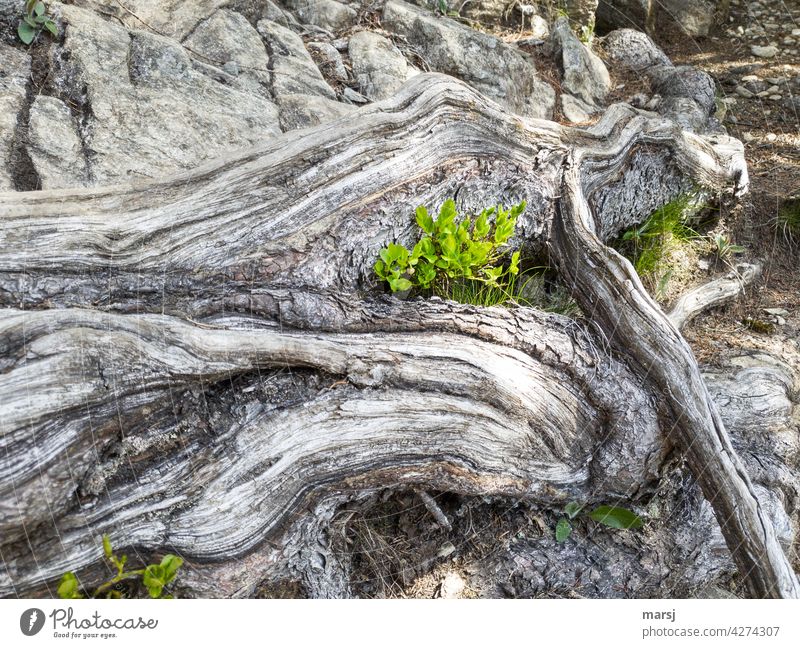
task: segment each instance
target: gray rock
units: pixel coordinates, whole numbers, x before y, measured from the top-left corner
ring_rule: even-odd
[[[26,90],[30,73],[30,57],[24,53],[0,42],[0,191],[9,191],[15,189],[13,178],[10,171],[12,164],[12,150],[17,124],[18,115],[23,108],[26,100]]]
[[[189,35],[198,23],[214,14],[218,9],[230,3],[230,0],[126,0],[122,3],[128,10],[123,9],[117,2],[103,2],[96,0],[83,0],[79,4],[95,10],[101,9],[104,14],[112,16],[130,30],[139,30],[148,27],[162,35],[181,41]],[[51,3],[51,7],[58,6]]]
[[[715,2],[710,2],[706,0],[662,0],[666,15],[676,22],[683,32],[692,37],[708,36],[715,22]]]
[[[564,0],[565,5],[570,21],[582,27],[589,27],[593,29],[595,21],[595,15],[598,5],[598,0]]]
[[[259,19],[269,20],[277,23],[285,27],[291,27],[299,24],[295,17],[289,12],[283,9],[270,0],[263,0],[263,2]]]
[[[585,102],[578,98],[563,92],[561,98],[561,108],[565,118],[573,123],[583,123],[591,120],[592,116],[596,111],[596,107]]]
[[[236,86],[240,88],[269,96],[270,75],[268,71],[269,57],[259,34],[242,14],[226,9],[221,9],[205,20],[201,22],[184,42],[192,50],[205,57],[205,62],[224,69],[227,73],[237,77]]]
[[[509,3],[508,0],[472,0],[464,4],[461,13],[464,17],[485,24],[495,24],[500,21],[508,8]],[[415,1],[416,4],[430,8],[435,8],[438,3],[434,0]],[[521,5],[517,4],[515,8],[519,10]],[[456,4],[452,2],[449,4]]]
[[[397,0],[386,2],[382,16],[382,27],[405,38],[420,53],[432,70],[451,75],[461,79],[514,112],[532,117],[547,118],[551,117],[555,99],[554,89],[539,79],[533,63],[523,56],[521,51],[488,34],[473,30],[448,18],[439,16]]]
[[[776,56],[779,51],[777,47],[773,45],[763,46],[754,45],[750,47],[752,55],[762,58],[772,58]]]
[[[597,25],[605,29],[634,27],[652,32],[666,21],[677,25],[683,32],[692,37],[707,36],[715,20],[715,0],[660,0],[656,3],[645,0],[600,0],[596,15]]]
[[[276,97],[286,94],[302,94],[335,99],[335,92],[325,80],[313,60],[300,37],[292,31],[272,21],[263,20],[258,22],[257,28],[267,45],[273,64],[273,92]]]
[[[533,15],[526,19],[528,22],[527,30],[530,38],[544,40],[548,38],[550,31],[550,26],[546,19],[538,15]]]
[[[658,65],[670,66],[671,62],[663,51],[643,32],[627,28],[613,31],[606,35],[603,41],[603,45],[609,59],[613,64],[622,66],[630,71],[642,71]]]
[[[131,31],[75,6],[61,5],[60,10],[68,25],[62,53],[57,51],[54,58],[64,61],[57,85],[60,91],[76,105],[85,107],[89,116],[84,141],[92,184],[106,184],[138,178],[153,178],[173,170],[189,168],[236,148],[248,146],[280,133],[277,107],[263,97],[231,87],[195,70],[187,53],[176,41],[147,32]]]
[[[315,25],[334,33],[353,26],[356,22],[357,14],[355,10],[344,4],[335,0],[286,0],[287,7],[292,9],[301,23]]]
[[[361,93],[371,100],[380,100],[392,96],[405,82],[409,77],[416,73],[408,64],[404,56],[394,45],[390,40],[376,33],[362,30],[351,37],[349,43],[349,53],[353,71]]]
[[[348,74],[343,61],[341,54],[332,44],[325,42],[309,42],[305,46],[317,63],[318,67],[326,78],[332,78],[338,81],[343,82],[348,80]]]
[[[716,108],[716,88],[713,80],[707,73],[690,66],[682,66],[676,67],[665,66],[651,69],[650,77],[653,90],[665,97],[674,97],[689,98],[697,102],[708,115],[712,115]]]
[[[38,174],[43,189],[59,189],[86,185],[89,181],[87,161],[82,149],[82,143],[78,129],[78,125],[69,108],[64,102],[54,97],[40,95],[35,99],[30,111],[27,151]]]
[[[279,97],[280,121],[281,128],[286,131],[315,126],[349,114],[358,109],[351,105],[335,101],[322,97],[310,95],[284,95]]]
[[[556,20],[552,30],[551,38],[556,58],[562,69],[562,87],[568,93],[580,99],[585,103],[591,106],[596,106],[603,103],[611,87],[611,82],[609,73],[601,59],[587,48],[575,35],[570,28],[568,19],[563,16]]]

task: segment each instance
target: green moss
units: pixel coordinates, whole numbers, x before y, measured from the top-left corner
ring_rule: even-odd
[[[755,332],[763,334],[772,334],[776,327],[771,323],[752,318],[745,318],[742,322],[747,328]]]

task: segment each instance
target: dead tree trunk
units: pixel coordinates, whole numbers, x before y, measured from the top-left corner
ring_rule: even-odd
[[[630,265],[604,244],[625,225],[637,221],[690,180],[714,189],[747,189],[746,167],[736,141],[691,137],[669,122],[621,105],[610,107],[600,123],[586,131],[515,117],[448,76],[421,75],[388,102],[360,110],[358,120],[345,120],[302,131],[187,173],[144,186],[0,195],[0,363],[0,444],[0,594],[52,594],[54,581],[67,569],[96,569],[99,535],[108,531],[115,545],[139,552],[178,551],[190,564],[182,583],[197,594],[248,595],[263,579],[299,574],[313,596],[347,596],[347,579],[325,541],[325,525],[339,506],[382,488],[405,485],[472,494],[519,497],[554,505],[627,498],[657,479],[661,460],[672,444],[683,450],[722,527],[733,557],[755,596],[796,597],[797,581],[733,449],[686,342],[642,287]],[[436,300],[401,301],[381,294],[370,270],[380,248],[392,239],[410,240],[416,204],[436,205],[453,195],[463,210],[527,199],[519,243],[530,250],[549,249],[588,319],[579,321],[526,308],[477,308]]]

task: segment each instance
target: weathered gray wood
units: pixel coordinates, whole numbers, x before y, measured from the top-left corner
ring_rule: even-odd
[[[609,198],[629,191],[623,170],[643,152],[666,159],[661,178],[667,193],[679,190],[681,175],[711,187],[747,183],[741,148],[682,132],[671,122],[620,105],[611,107],[597,125],[586,131],[512,116],[461,83],[436,75],[419,75],[390,101],[360,110],[358,119],[323,125],[152,184],[77,191],[0,194],[0,394],[0,458],[1,594],[43,593],[65,569],[95,569],[100,533],[110,532],[115,543],[148,553],[171,548],[191,559],[183,583],[199,594],[247,595],[265,578],[288,573],[302,577],[313,595],[347,595],[346,578],[324,546],[324,526],[339,506],[381,488],[405,485],[474,494],[519,497],[554,504],[625,498],[656,478],[662,457],[674,442],[683,448],[718,517],[742,573],[758,596],[795,596],[797,584],[773,534],[764,528],[757,500],[733,452],[685,342],[643,290],[631,267],[593,234],[611,237],[623,223]],[[534,252],[548,246],[595,328],[528,309],[478,309],[435,300],[404,302],[380,296],[370,269],[382,245],[413,236],[413,208],[454,195],[463,210],[527,199],[517,242]],[[646,215],[653,208],[644,194],[622,220]]]
[[[591,179],[582,176],[582,159],[586,152],[576,149],[566,163],[553,246],[563,272],[571,278],[580,304],[602,328],[618,353],[641,367],[643,375],[661,394],[672,414],[673,426],[667,432],[686,455],[688,464],[714,510],[733,557],[756,597],[798,598],[800,594],[797,578],[778,541],[750,480],[731,444],[723,423],[703,381],[691,350],[674,325],[647,294],[630,262],[597,239],[593,215],[584,193]],[[680,147],[687,140],[671,142],[675,153],[688,170],[703,170],[705,186],[720,188],[733,181],[738,192],[746,187],[747,177],[738,159],[742,153],[736,148],[720,147],[718,157],[711,159],[694,149]]]
[[[744,293],[745,288],[752,283],[760,275],[761,269],[760,264],[753,264],[741,263],[726,275],[710,281],[687,292],[680,297],[673,306],[669,313],[669,317],[675,327],[680,330],[690,321],[706,310],[725,303]]]

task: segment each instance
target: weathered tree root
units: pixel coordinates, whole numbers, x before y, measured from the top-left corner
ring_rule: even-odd
[[[740,263],[726,275],[710,281],[687,292],[680,297],[673,306],[669,313],[669,319],[678,330],[682,330],[685,325],[700,314],[714,307],[719,306],[731,300],[744,293],[746,287],[754,282],[760,274],[761,270],[760,264],[754,264]]]
[[[247,595],[264,579],[292,573],[307,579],[311,595],[347,595],[346,576],[324,543],[324,525],[344,502],[362,499],[378,488],[404,486],[530,499],[551,505],[629,497],[655,480],[669,444],[679,444],[715,510],[739,569],[756,596],[797,596],[797,584],[706,391],[689,347],[643,289],[630,265],[602,242],[684,188],[686,177],[712,188],[747,187],[742,151],[729,140],[708,141],[625,106],[612,106],[598,125],[586,131],[513,117],[458,81],[436,75],[420,75],[390,101],[361,110],[358,119],[327,124],[155,184],[91,190],[1,195],[0,310],[2,458],[0,464],[1,594],[44,594],[63,570],[83,568],[86,579],[96,573],[100,533],[110,532],[115,545],[149,553],[170,548],[190,559],[182,584],[196,594]],[[547,245],[597,332],[571,320],[526,309],[480,309],[435,300],[406,302],[376,297],[370,269],[380,247],[393,238],[409,241],[416,204],[436,204],[452,194],[463,210],[525,198],[529,203],[519,243],[534,251]],[[654,176],[662,183],[625,200],[633,185]]]

